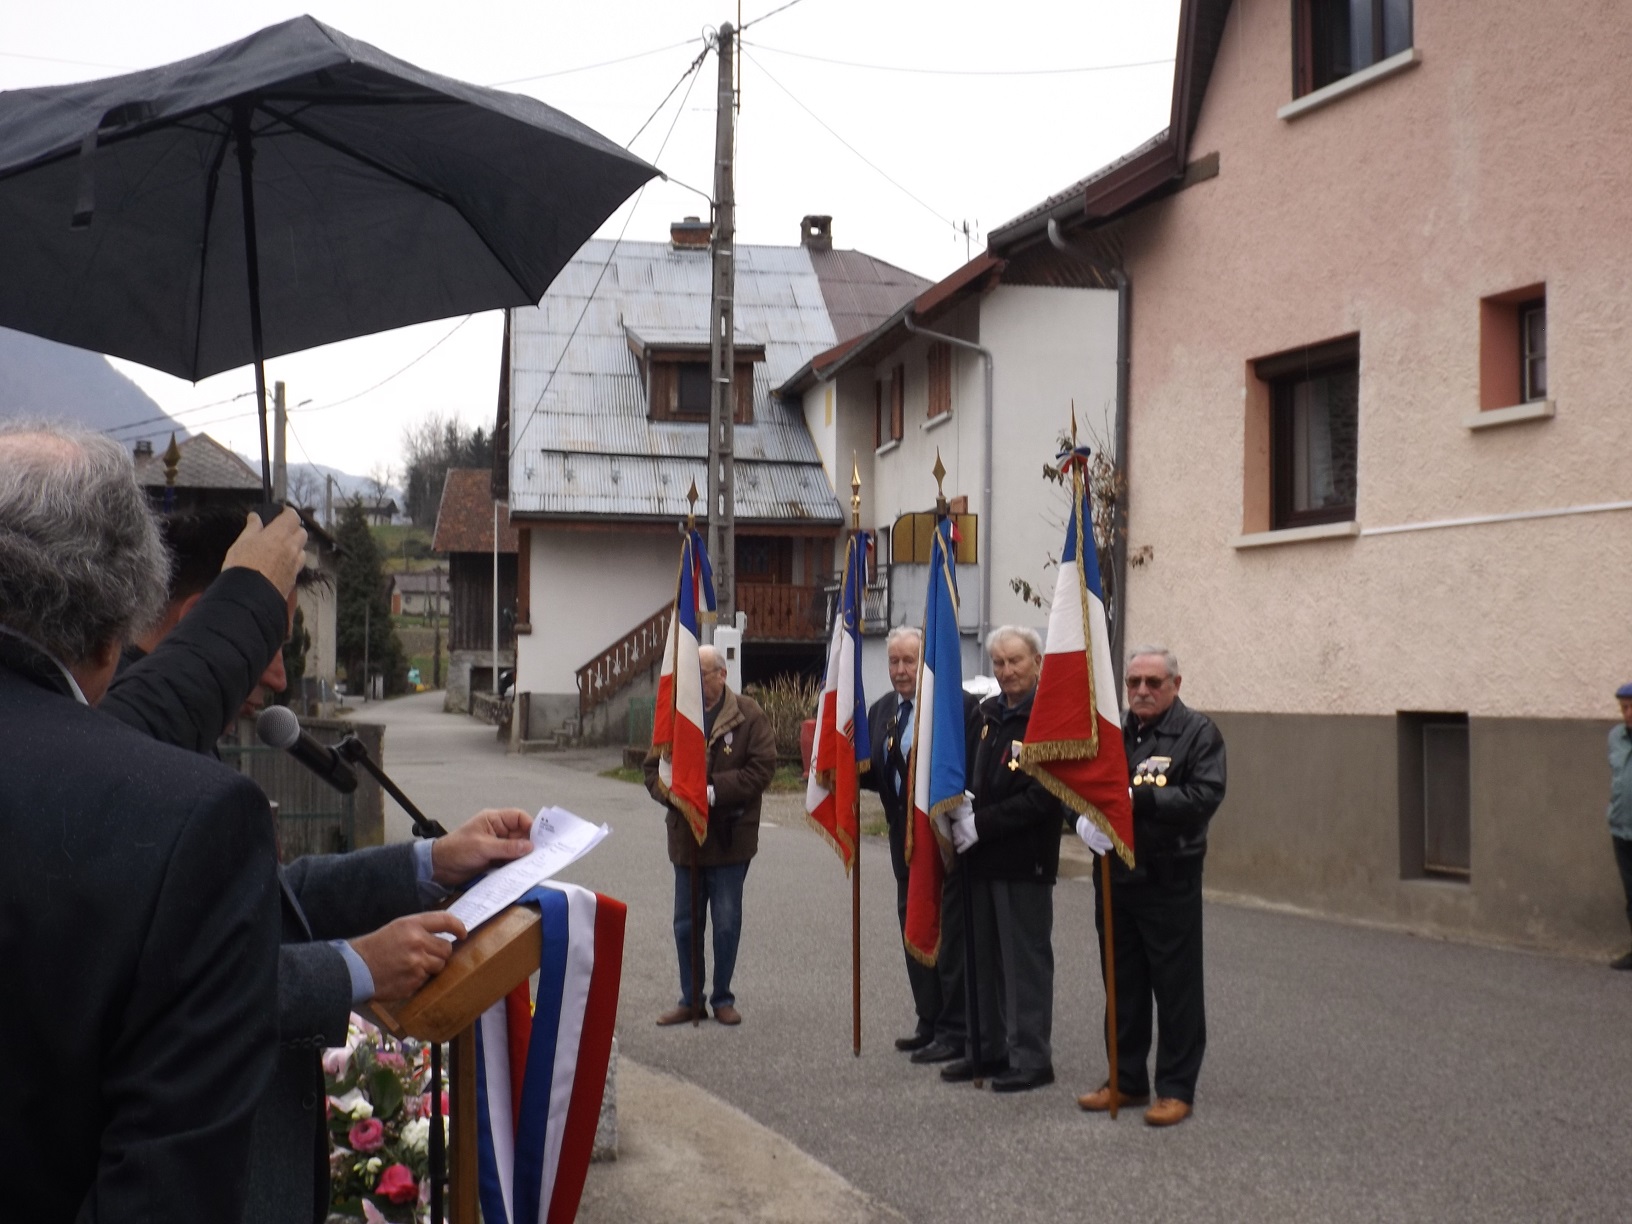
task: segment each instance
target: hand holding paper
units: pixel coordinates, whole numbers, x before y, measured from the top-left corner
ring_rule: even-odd
[[[530,830],[531,851],[477,881],[447,909],[471,931],[517,900],[532,887],[552,877],[588,852],[612,831],[607,825],[592,825],[566,810],[556,807],[545,807],[533,819]],[[503,813],[483,813],[482,816],[507,816]],[[449,833],[447,840],[457,836]]]

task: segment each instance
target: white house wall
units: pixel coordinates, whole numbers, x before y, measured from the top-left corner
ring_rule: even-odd
[[[531,532],[530,612],[533,632],[518,637],[517,689],[537,694],[577,696],[576,671],[673,598],[679,559],[678,533],[553,530],[535,526]]]

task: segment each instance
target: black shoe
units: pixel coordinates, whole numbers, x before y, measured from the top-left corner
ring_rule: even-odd
[[[960,1052],[958,1048],[933,1040],[912,1054],[910,1060],[914,1064],[923,1065],[947,1062],[960,1056]]]
[[[1056,1080],[1051,1066],[1031,1069],[1015,1069],[1004,1072],[994,1077],[991,1084],[992,1091],[1000,1093],[1009,1093],[1026,1091],[1051,1084]]]
[[[894,1040],[894,1048],[899,1051],[906,1052],[917,1051],[933,1043],[933,1034],[915,1033],[912,1035],[898,1038]]]
[[[1632,951],[1609,963],[1609,967],[1615,970],[1632,970]]]
[[[958,1083],[969,1082],[976,1078],[991,1078],[1008,1071],[1008,1064],[1006,1059],[982,1061],[977,1068],[968,1058],[960,1058],[942,1067],[940,1074],[942,1080],[949,1083]]]

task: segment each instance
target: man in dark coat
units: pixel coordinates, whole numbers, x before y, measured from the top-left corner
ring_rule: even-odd
[[[155,613],[164,591],[165,557],[126,453],[105,437],[70,429],[0,424],[0,736],[6,744],[0,784],[0,953],[16,988],[0,1016],[0,1047],[8,1051],[7,1108],[0,1112],[0,1145],[11,1169],[4,1215],[37,1224],[76,1220],[231,1221],[244,1210],[253,1111],[273,1069],[278,900],[270,817],[264,797],[248,780],[213,761],[153,742],[90,708],[112,678],[123,638]]]
[[[991,1074],[994,1092],[1026,1091],[1053,1083],[1051,1040],[1053,994],[1052,909],[1064,812],[1060,802],[1017,764],[1041,670],[1043,647],[1039,633],[1027,627],[1005,626],[991,632],[986,645],[1001,692],[980,704],[974,751],[968,766],[969,804],[952,817],[952,838],[959,853],[965,856],[969,874],[967,904],[971,907],[982,1049],[942,1069],[942,1078],[953,1083]]]
[[[916,690],[922,650],[922,631],[902,625],[890,630],[885,647],[892,690],[873,704],[868,715],[871,768],[861,776],[861,786],[878,791],[886,816],[891,862],[897,885],[897,909],[909,984],[917,1018],[915,1033],[894,1040],[896,1049],[911,1052],[914,1064],[934,1064],[958,1058],[966,1043],[964,964],[960,877],[955,871],[946,874],[943,891],[940,954],[934,967],[922,964],[905,947],[908,870],[904,849],[905,832],[910,815],[910,782],[908,764],[916,726]],[[971,715],[977,701],[966,693],[965,713]]]
[[[698,880],[697,916],[705,928],[712,914],[714,971],[709,1003],[718,1022],[733,1026],[742,1022],[731,986],[741,929],[743,889],[749,863],[757,852],[762,797],[774,775],[776,764],[775,737],[766,714],[752,699],[735,693],[726,685],[727,667],[713,646],[700,647],[710,813],[707,837],[699,847],[683,814],[663,797],[655,756],[647,759],[644,772],[648,793],[665,804],[669,855],[675,878],[673,922],[681,987],[678,1005],[657,1018],[659,1026],[673,1026],[707,1015],[707,1007],[693,999],[691,893],[692,865],[696,864]],[[696,943],[700,952],[703,935],[699,930]],[[705,980],[699,965],[696,980]]]
[[[1155,1072],[1156,1099],[1144,1116],[1150,1126],[1175,1125],[1190,1115],[1206,1042],[1202,947],[1202,872],[1208,824],[1225,796],[1225,746],[1215,723],[1178,699],[1182,679],[1175,655],[1161,645],[1135,647],[1125,669],[1128,709],[1123,728],[1133,794],[1135,869],[1110,857],[1117,1003],[1118,1085],[1108,1084],[1078,1099],[1081,1108],[1095,1112],[1109,1110],[1115,1092],[1121,1104],[1140,1105],[1149,1102],[1150,1082],[1147,1063],[1152,1037],[1153,1001],[1159,1032]],[[1103,899],[1094,906],[1103,963]],[[1103,887],[1095,874],[1096,893]]]
[[[531,820],[522,811],[484,811],[443,839],[299,859],[282,870],[281,946],[278,951],[277,1069],[255,1112],[248,1211],[249,1224],[304,1224],[326,1218],[329,1204],[328,1141],[320,1051],[346,1042],[350,1012],[372,998],[395,999],[410,995],[443,966],[453,946],[437,934],[465,935],[457,920],[441,912],[420,913],[480,870],[526,853]],[[102,703],[102,709],[152,737],[213,755],[216,741],[235,716],[254,713],[264,693],[285,688],[281,647],[289,628],[305,536],[293,511],[287,510],[263,528],[256,517],[215,511],[171,520],[164,527],[176,561],[168,600],[156,624],[138,641]]]

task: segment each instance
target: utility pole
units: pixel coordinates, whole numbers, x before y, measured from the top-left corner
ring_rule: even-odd
[[[333,500],[332,496],[334,481],[332,474],[324,473],[325,485],[325,505],[324,520],[326,529],[332,533],[334,528],[333,507]]]
[[[284,503],[287,495],[287,473],[286,450],[287,414],[286,385],[282,380],[274,383],[274,425],[272,475],[272,497],[275,503]]]
[[[719,65],[714,193],[715,207],[712,248],[713,277],[710,320],[710,359],[711,379],[708,490],[709,552],[715,579],[718,623],[730,625],[735,620],[734,555],[734,412],[735,408],[734,307],[734,110],[733,68],[736,31],[728,21],[719,28],[717,39]]]

